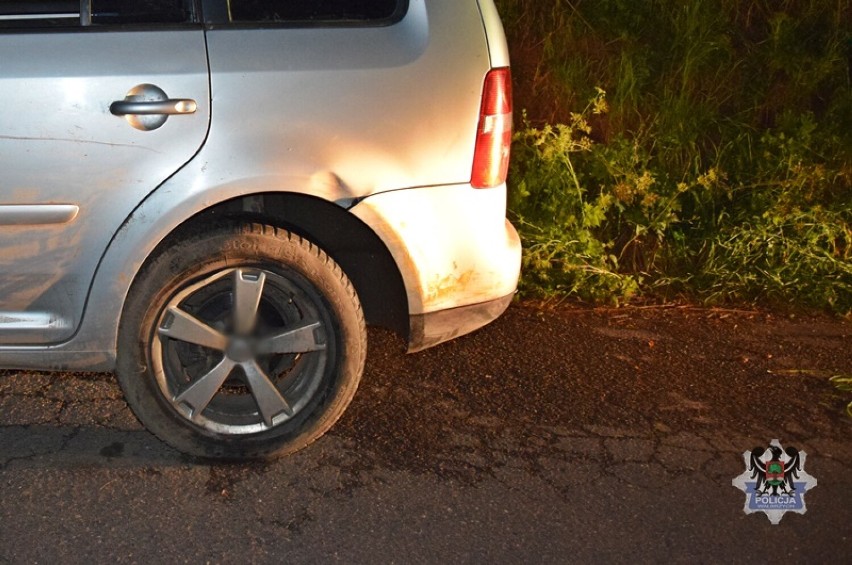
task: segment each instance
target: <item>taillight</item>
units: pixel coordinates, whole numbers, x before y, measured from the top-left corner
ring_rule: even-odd
[[[509,68],[492,69],[486,76],[484,86],[475,150],[471,184],[476,188],[489,188],[498,186],[505,182],[508,170],[512,135],[512,99],[511,72]]]

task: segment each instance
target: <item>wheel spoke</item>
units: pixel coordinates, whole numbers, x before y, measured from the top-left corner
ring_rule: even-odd
[[[153,344],[153,363],[163,397],[181,417],[208,431],[225,436],[263,433],[292,420],[301,411],[310,409],[328,375],[329,356],[336,337],[336,326],[327,319],[322,301],[313,289],[272,271],[266,271],[246,263],[233,264],[191,283],[176,294],[165,304]]]
[[[265,423],[271,427],[275,417],[283,413],[292,416],[294,412],[275,386],[271,380],[255,361],[250,361],[242,364],[242,366],[247,378],[249,387],[261,413]]]
[[[264,288],[266,276],[262,271],[252,271],[237,269],[234,273],[234,314],[235,332],[239,335],[248,335],[254,329],[258,307]]]
[[[191,409],[191,418],[194,418],[201,414],[211,401],[225,382],[235,366],[234,362],[226,357],[208,373],[199,378],[191,385],[174,399],[176,403],[185,405]]]
[[[225,336],[213,328],[189,314],[175,307],[169,307],[163,321],[158,330],[159,335],[173,339],[198,345],[223,352],[227,343]]]
[[[258,346],[259,353],[266,354],[272,353],[279,354],[283,354],[304,353],[326,349],[326,344],[318,342],[314,331],[321,327],[321,322],[313,322],[264,339]]]

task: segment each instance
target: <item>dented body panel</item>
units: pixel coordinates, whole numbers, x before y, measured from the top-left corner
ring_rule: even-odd
[[[485,302],[512,294],[517,286],[520,263],[520,242],[514,227],[505,220],[506,187],[480,191],[467,185],[449,185],[391,192],[370,197],[352,209],[352,213],[371,226],[387,245],[399,267],[406,287],[410,315],[418,315]]]

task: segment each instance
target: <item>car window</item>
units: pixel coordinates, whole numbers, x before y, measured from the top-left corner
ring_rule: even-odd
[[[180,23],[190,21],[192,16],[191,4],[193,0],[74,0],[42,1],[0,0],[0,28],[75,27],[79,26],[121,24]]]
[[[230,20],[234,22],[297,22],[370,21],[388,20],[399,14],[403,7],[404,0],[229,0],[228,4]]]

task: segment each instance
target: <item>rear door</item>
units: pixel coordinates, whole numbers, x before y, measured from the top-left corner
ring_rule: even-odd
[[[210,111],[209,81],[204,33],[191,0],[126,0],[14,1],[0,0],[0,217],[0,344],[45,344],[70,339],[81,320],[88,291],[102,253],[132,210],[154,189],[191,159],[207,136]]]

